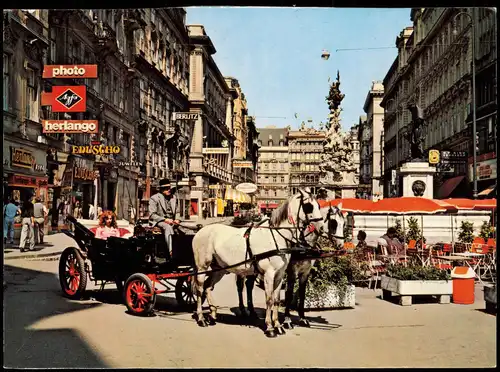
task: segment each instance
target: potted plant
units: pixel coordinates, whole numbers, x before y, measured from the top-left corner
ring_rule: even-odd
[[[348,256],[334,257],[318,260],[312,270],[306,290],[305,302],[304,304],[306,309],[350,308],[355,307],[355,287],[354,283],[366,279],[365,274],[366,270],[352,257]]]
[[[426,241],[425,237],[423,237],[422,232],[420,229],[417,218],[413,217],[410,217],[408,221],[408,231],[407,231],[405,239],[406,243],[408,243],[412,240],[416,241],[417,245],[421,245],[422,240],[424,244]]]
[[[391,298],[394,294],[400,296],[400,305],[412,305],[412,296],[419,295],[439,296],[439,303],[443,304],[450,303],[450,299],[452,292],[452,283],[450,275],[446,270],[442,270],[433,266],[423,266],[415,264],[405,266],[401,264],[392,264],[387,267],[386,274],[382,276],[381,284],[383,300]]]
[[[481,227],[480,234],[479,232],[479,237],[480,237],[486,240],[491,237],[492,233],[491,225],[490,222],[486,221],[484,221]]]
[[[461,243],[472,243],[474,239],[473,228],[473,223],[468,221],[462,221],[461,223],[461,227],[459,233],[458,238]]]

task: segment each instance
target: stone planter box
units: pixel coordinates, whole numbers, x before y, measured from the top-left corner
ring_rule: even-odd
[[[306,296],[305,301],[304,308],[309,310],[316,309],[322,309],[345,308],[355,308],[355,286],[350,283],[347,288],[343,301],[339,301],[339,295],[338,291],[337,286],[333,285],[331,287],[323,298],[319,301],[315,301],[306,289]]]
[[[383,275],[381,281],[382,295],[383,299],[390,299],[393,295],[400,296],[400,305],[407,306],[412,304],[412,296],[422,295],[433,296],[439,296],[439,304],[449,304],[452,293],[452,280],[400,280]]]
[[[495,312],[497,307],[497,295],[496,284],[493,286],[485,286],[484,289],[484,297],[486,310],[489,312]]]

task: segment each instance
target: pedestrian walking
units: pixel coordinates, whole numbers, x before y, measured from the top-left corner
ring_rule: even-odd
[[[44,228],[45,220],[48,215],[48,211],[45,205],[41,201],[41,197],[35,197],[35,203],[33,207],[34,212],[34,219],[35,223],[34,228],[34,236],[35,244],[44,244]]]
[[[94,204],[89,204],[89,210],[88,215],[89,213],[89,218],[90,220],[94,220],[95,218],[95,209],[93,205]]]
[[[77,219],[81,219],[82,217],[82,207],[81,209],[79,201],[76,201],[74,210],[73,211],[73,217]]]
[[[35,243],[34,230],[35,221],[34,216],[34,211],[32,203],[28,202],[25,205],[21,213],[22,221],[22,227],[20,241],[20,245],[19,247],[22,253],[25,251],[26,242],[30,244],[28,250],[34,250]]]
[[[16,216],[21,213],[19,207],[15,205],[14,200],[10,200],[9,203],[4,206],[3,214],[4,220],[4,244],[8,243],[13,244],[14,242],[14,220]]]

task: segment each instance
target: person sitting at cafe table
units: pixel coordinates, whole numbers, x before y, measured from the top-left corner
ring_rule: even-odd
[[[397,255],[403,252],[404,248],[403,244],[396,238],[397,230],[393,227],[389,227],[387,230],[386,234],[385,234],[380,238],[383,239],[387,242],[388,254],[391,255]]]

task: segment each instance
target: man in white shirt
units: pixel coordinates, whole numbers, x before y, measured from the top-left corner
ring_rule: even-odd
[[[44,227],[45,219],[48,215],[48,211],[45,205],[41,201],[41,197],[36,197],[34,207],[34,216],[35,224],[34,228],[35,244],[43,244],[44,232]]]

